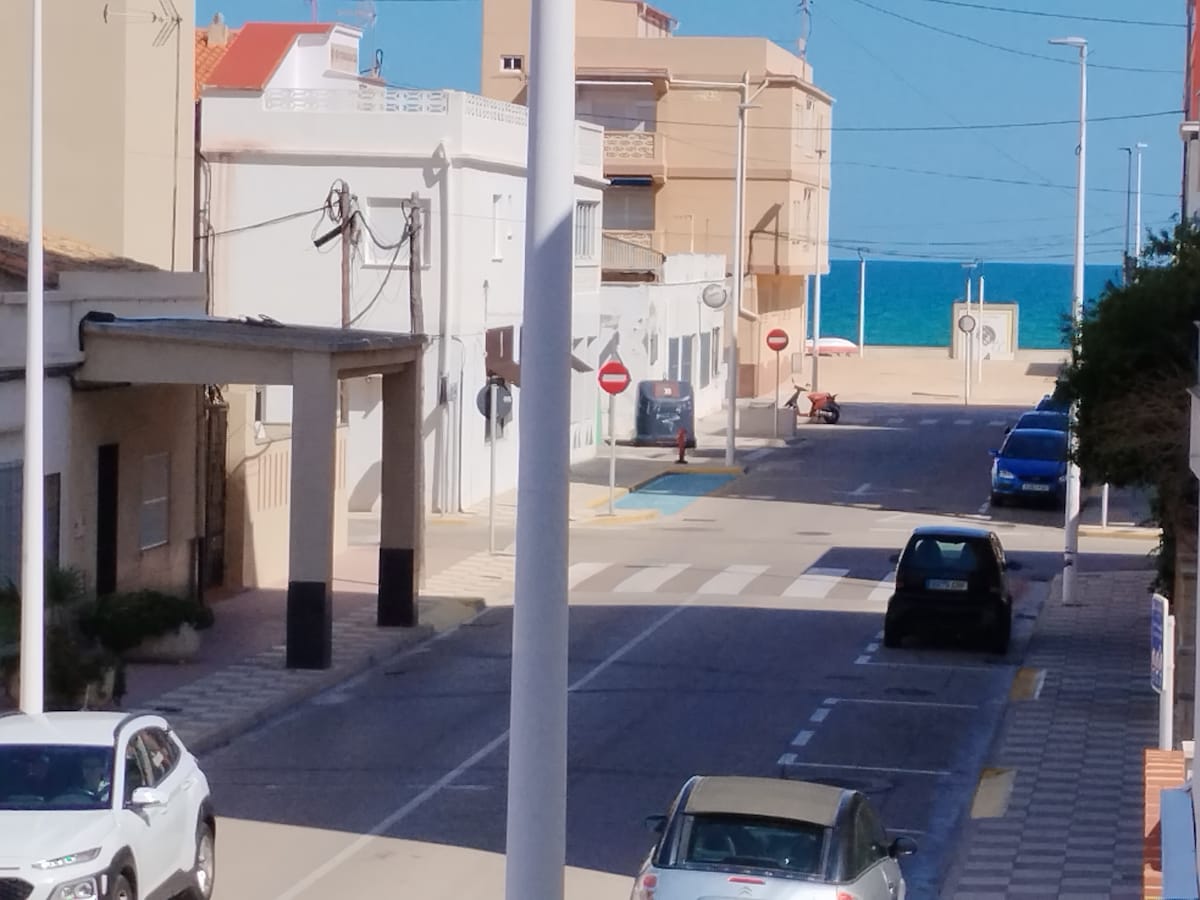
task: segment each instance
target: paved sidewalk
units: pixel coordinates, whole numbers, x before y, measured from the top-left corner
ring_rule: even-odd
[[[1011,898],[1058,900],[1098,900],[1142,897],[1143,799],[1143,751],[1157,742],[1157,702],[1149,684],[1149,570],[1081,574],[1078,603],[1066,608],[1061,601],[1061,582],[1056,578],[1041,614],[992,755],[991,767],[985,771],[972,814],[992,816],[969,819],[941,897],[956,900],[1005,900]]]

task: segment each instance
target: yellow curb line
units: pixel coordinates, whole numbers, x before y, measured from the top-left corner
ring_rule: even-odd
[[[1112,527],[1106,528],[1093,525],[1081,525],[1079,529],[1081,534],[1100,537],[1108,537],[1126,539],[1157,540],[1160,535],[1159,529],[1147,528]]]
[[[625,513],[618,513],[612,516],[605,514],[596,516],[587,521],[606,525],[615,524],[625,524],[646,521],[657,518],[660,514],[659,510],[649,509]]]
[[[609,496],[603,496],[585,504],[587,508],[597,508],[607,504],[609,499]],[[617,487],[613,495],[614,500],[619,499],[630,492],[629,488],[621,487]]]

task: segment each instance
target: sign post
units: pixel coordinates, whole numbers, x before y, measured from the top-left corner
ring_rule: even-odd
[[[608,419],[610,451],[608,515],[614,515],[616,463],[615,421],[615,397],[627,388],[631,380],[629,372],[622,362],[614,357],[602,365],[598,372],[598,384],[609,395],[608,408]]]
[[[773,416],[773,437],[778,438],[778,418],[780,391],[781,369],[781,352],[787,348],[789,341],[788,335],[783,329],[774,328],[766,336],[766,343],[768,348],[775,352],[776,360],[775,398]]]
[[[964,404],[969,405],[970,399],[972,333],[975,329],[977,324],[974,316],[968,312],[960,316],[957,322],[959,330],[963,333],[964,367]],[[967,308],[969,311],[970,303],[968,298]]]
[[[1173,750],[1173,703],[1175,658],[1174,645],[1175,618],[1169,612],[1169,601],[1157,592],[1151,599],[1151,687],[1159,696],[1159,750]]]
[[[476,398],[476,406],[488,423],[488,433],[490,460],[489,507],[488,517],[489,553],[495,554],[495,510],[496,488],[496,459],[499,424],[508,419],[512,406],[511,391],[500,376],[491,376]]]

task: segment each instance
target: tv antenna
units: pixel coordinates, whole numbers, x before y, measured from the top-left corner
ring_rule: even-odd
[[[816,0],[799,0],[798,8],[800,19],[800,33],[797,39],[797,54],[802,60],[805,56],[812,29],[812,18],[811,7]]]
[[[132,10],[128,12],[113,12],[110,8],[110,4],[106,3],[102,11],[102,19],[106,24],[115,19],[123,19],[151,24],[156,24],[160,26],[152,45],[158,47],[165,45],[179,30],[183,22],[183,18],[172,0],[159,0],[159,10]]]

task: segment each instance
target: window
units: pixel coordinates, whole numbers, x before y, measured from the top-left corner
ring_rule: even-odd
[[[687,335],[682,338],[682,349],[680,371],[680,381],[693,382],[693,347],[695,339],[695,335]]]
[[[828,830],[820,825],[794,820],[715,813],[685,816],[678,837],[677,860],[686,864],[738,866],[746,859],[752,859],[755,868],[807,875],[818,875],[822,869]]]
[[[849,876],[855,879],[869,868],[888,856],[886,834],[874,813],[864,802],[861,801],[853,818],[853,834],[849,862]]]
[[[598,203],[594,201],[581,201],[576,203],[575,224],[575,256],[577,260],[591,260],[595,258],[596,250],[596,224]]]
[[[655,201],[653,189],[649,187],[620,186],[607,188],[604,194],[603,225],[604,230],[634,230],[653,231],[655,227]]]
[[[712,347],[712,373],[713,377],[718,377],[720,370],[720,362],[724,349],[721,343],[720,327],[714,327],[712,330],[712,337],[711,341]]]
[[[792,127],[793,133],[793,147],[801,148],[804,137],[804,121],[803,108],[799,102],[794,105],[794,114]]]
[[[412,203],[410,198],[367,198],[365,215],[370,231],[363,234],[362,242],[366,266],[409,268],[410,250],[406,242],[397,249],[394,245],[405,240],[409,227],[408,210]],[[420,214],[420,246],[422,269],[429,268],[432,245],[431,200],[419,198]]]
[[[493,260],[498,261],[503,259],[503,246],[505,231],[503,194],[492,194],[492,203]]]
[[[675,381],[679,380],[679,364],[680,340],[677,336],[668,340],[668,349],[667,380]]]
[[[700,354],[698,375],[700,387],[704,387],[709,384],[712,365],[711,360],[711,344],[712,334],[709,332],[705,332],[700,335]]]
[[[142,465],[141,494],[141,507],[139,521],[139,545],[142,551],[168,544],[169,539],[169,503],[170,469],[168,452],[144,456]]]
[[[0,463],[0,586],[11,580],[15,584],[19,584],[21,579],[21,561],[23,484],[23,462],[17,461],[8,463]],[[57,565],[60,557],[59,538],[60,534],[61,478],[60,473],[50,473],[44,477],[44,555],[47,560]]]
[[[522,72],[524,68],[524,58],[520,55],[502,55],[500,59],[500,67],[501,71],[510,72]]]
[[[151,768],[152,786],[157,787],[168,776],[175,766],[178,760],[178,753],[174,743],[164,731],[158,728],[146,728],[139,733]]]

